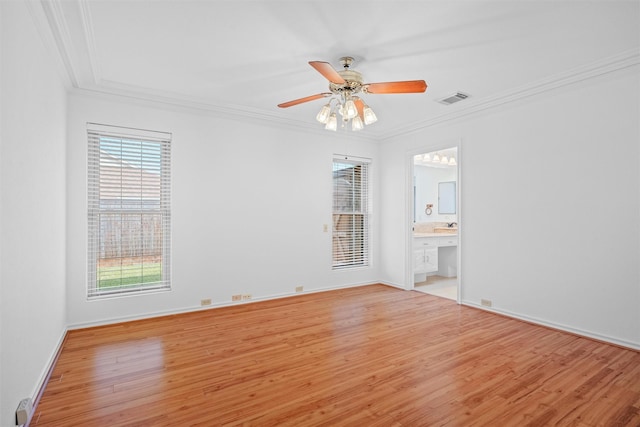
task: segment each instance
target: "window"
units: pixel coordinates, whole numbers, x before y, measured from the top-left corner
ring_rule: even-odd
[[[170,290],[170,134],[93,124],[88,124],[88,294],[89,298],[120,295],[152,290]]]
[[[333,159],[333,269],[369,266],[369,261],[369,172],[370,166],[368,161],[354,160],[348,159]]]

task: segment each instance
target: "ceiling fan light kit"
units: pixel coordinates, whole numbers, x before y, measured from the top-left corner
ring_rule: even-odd
[[[356,94],[422,93],[426,91],[427,86],[424,80],[418,80],[380,83],[363,83],[362,73],[349,68],[353,62],[353,57],[343,57],[339,59],[344,69],[340,71],[336,71],[331,64],[321,61],[312,61],[308,63],[329,81],[329,92],[314,95],[279,104],[278,107],[285,108],[318,99],[330,97],[329,102],[322,107],[316,117],[317,122],[325,124],[325,129],[336,131],[338,126],[337,114],[341,115],[341,122],[344,129],[351,120],[351,131],[361,131],[365,125],[371,125],[378,120],[374,111]],[[331,104],[335,101],[335,106]]]
[[[325,129],[335,131],[337,130],[337,120],[336,113],[332,113],[329,117],[325,126]]]
[[[363,129],[364,128],[364,124],[362,120],[359,116],[357,116],[352,119],[352,130],[354,131],[358,131]]]
[[[364,122],[366,125],[370,125],[378,120],[377,117],[373,111],[369,106],[365,104],[364,107],[363,112],[364,118]]]

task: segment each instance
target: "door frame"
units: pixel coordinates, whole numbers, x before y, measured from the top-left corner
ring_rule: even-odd
[[[463,186],[462,181],[462,173],[463,155],[462,140],[458,138],[446,140],[431,144],[427,144],[407,151],[405,156],[407,176],[406,177],[406,184],[407,204],[405,208],[405,219],[407,226],[405,232],[405,265],[405,282],[407,291],[415,289],[413,269],[413,251],[414,197],[413,185],[414,175],[414,163],[413,159],[415,155],[456,147],[457,149],[457,186],[456,197],[458,232],[457,259],[457,303],[460,304],[462,300],[463,279],[462,274],[463,253],[462,249],[463,219],[462,199],[461,195]]]

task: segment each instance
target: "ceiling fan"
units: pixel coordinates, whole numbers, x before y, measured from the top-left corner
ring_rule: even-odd
[[[337,71],[330,63],[321,61],[312,61],[308,63],[329,81],[329,92],[321,93],[279,104],[279,108],[286,108],[319,99],[331,97],[330,101],[321,110],[315,118],[320,122],[325,124],[325,129],[336,131],[337,127],[337,117],[336,112],[342,116],[342,124],[343,128],[351,119],[352,131],[361,130],[366,125],[374,123],[377,119],[373,110],[362,101],[357,94],[386,94],[409,93],[422,93],[426,91],[427,85],[424,80],[416,80],[376,83],[364,83],[361,73],[349,68],[353,62],[353,57],[344,57],[339,58],[344,70]],[[335,100],[337,101],[335,107],[330,104]]]

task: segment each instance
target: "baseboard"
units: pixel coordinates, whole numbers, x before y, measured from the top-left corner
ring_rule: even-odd
[[[36,412],[37,406],[55,367],[67,337],[68,330],[64,329],[53,353],[44,369],[40,380],[36,386],[33,396],[32,412],[27,422],[23,427],[29,427],[33,416]]]
[[[633,350],[640,351],[640,343],[637,343],[616,338],[560,324],[504,310],[483,306],[474,302],[461,300],[460,304],[470,307],[490,312],[496,314],[541,326],[565,332],[582,337],[587,338],[606,343]]]
[[[391,282],[384,281],[380,281],[379,284],[381,284],[392,287],[402,290],[407,290],[404,285]]]
[[[104,319],[92,322],[87,322],[72,324],[67,326],[67,330],[72,330],[111,325],[119,323],[147,319],[157,317],[173,315],[212,309],[253,303],[275,299],[293,297],[308,294],[324,292],[355,287],[379,284],[388,285],[378,281],[374,282],[362,282],[317,289],[306,290],[302,292],[291,292],[261,296],[244,301],[227,301],[215,303],[204,307],[200,306],[183,307],[171,310],[152,312],[139,315],[129,316],[124,316],[108,319]]]

